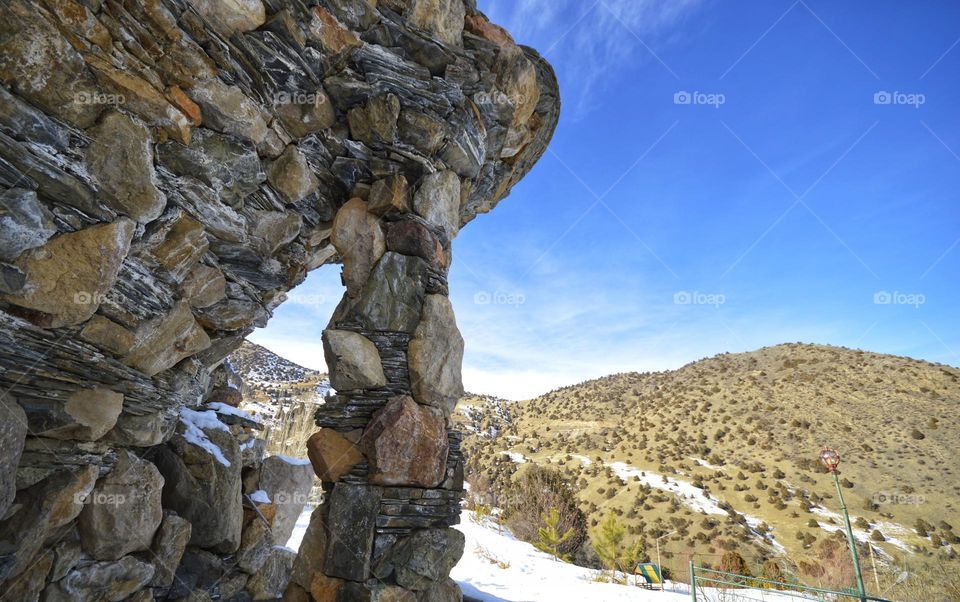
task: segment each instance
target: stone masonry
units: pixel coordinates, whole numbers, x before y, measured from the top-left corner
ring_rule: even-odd
[[[505,197],[543,154],[559,118],[559,93],[552,69],[534,50],[520,45],[466,0],[7,0],[0,26],[0,600],[127,600],[450,601],[462,597],[448,574],[463,553],[463,538],[455,528],[464,478],[459,434],[451,428],[450,415],[462,391],[460,372],[464,346],[447,293],[453,241],[462,227]],[[258,423],[234,412],[240,394],[225,359],[315,268],[341,263],[345,293],[322,337],[334,395],[316,414],[317,429],[304,452],[310,466],[280,457],[264,459]],[[325,492],[297,555],[282,547],[315,476]]]

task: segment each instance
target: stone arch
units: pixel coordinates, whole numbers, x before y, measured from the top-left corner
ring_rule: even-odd
[[[463,483],[458,434],[449,428],[449,414],[459,394],[462,344],[446,294],[452,239],[477,214],[491,210],[541,157],[560,115],[557,83],[549,64],[480,14],[469,0],[249,0],[232,4],[206,0],[10,0],[0,31],[0,310],[0,594],[28,600],[44,591],[70,599],[173,598],[213,587],[222,596],[274,597],[281,582],[294,599],[428,599],[456,599],[446,575],[458,556],[455,523]],[[208,416],[202,403],[230,398],[223,361],[311,270],[341,262],[346,293],[324,334],[324,349],[338,396],[320,410],[310,457],[330,496],[317,513],[299,558],[265,547],[251,526],[270,519],[241,498],[245,465],[255,462],[252,426],[234,415]],[[208,571],[189,584],[174,576],[185,547],[191,563]]]

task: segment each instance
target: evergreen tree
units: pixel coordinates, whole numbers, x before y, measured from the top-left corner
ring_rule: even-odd
[[[591,533],[591,543],[603,567],[608,570],[631,574],[639,559],[643,557],[645,553],[643,541],[639,540],[631,547],[625,542],[626,526],[610,512]]]
[[[538,541],[534,543],[535,547],[556,557],[558,559],[569,563],[569,555],[560,552],[560,546],[570,539],[574,534],[574,530],[569,528],[561,534],[559,532],[560,516],[558,511],[555,507],[551,507],[547,513],[541,516],[544,526],[538,528]]]

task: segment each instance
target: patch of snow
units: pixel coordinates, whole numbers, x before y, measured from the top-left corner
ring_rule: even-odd
[[[312,464],[309,459],[294,458],[289,456],[283,455],[279,455],[273,456],[288,464],[299,466]]]
[[[579,460],[583,465],[588,466],[592,465],[592,460],[585,456],[577,454],[570,455],[574,458]]]
[[[258,439],[254,438],[247,441],[240,445],[240,449],[241,451],[245,451],[252,448],[256,443]]]
[[[262,420],[258,417],[252,415],[245,411],[221,402],[210,402],[204,406],[222,415],[229,415],[239,417],[262,425]]]
[[[298,518],[290,537],[284,546],[298,552],[310,521],[311,514],[314,510],[314,506],[306,505]]]
[[[518,452],[507,451],[503,451],[502,454],[508,456],[512,462],[520,464],[526,462],[524,455]]]
[[[695,511],[717,515],[728,515],[728,512],[721,508],[719,500],[711,496],[705,491],[684,480],[663,476],[653,471],[639,469],[622,462],[613,462],[606,464],[617,476],[626,481],[630,478],[638,477],[641,483],[676,495],[684,504]],[[757,529],[762,521],[758,518],[744,513],[737,513],[744,517],[749,527],[755,534],[760,535]],[[775,541],[772,532],[762,537],[779,551],[785,551],[784,547]]]
[[[197,411],[186,408],[182,408],[180,414],[179,420],[186,427],[183,435],[186,441],[210,453],[218,462],[227,467],[232,465],[224,455],[221,449],[209,439],[203,429],[221,430],[229,432],[229,428],[217,418],[217,413],[213,411]]]
[[[873,528],[877,529],[884,535],[886,543],[893,545],[905,551],[911,551],[910,545],[896,536],[910,535],[910,530],[899,524],[880,521],[872,521]],[[835,524],[820,523],[821,528],[827,531],[833,532],[845,529],[843,519],[841,515],[821,507],[817,506],[811,508],[811,512],[820,516],[833,520]],[[857,528],[852,526],[853,535],[858,541],[869,542],[872,531]]]
[[[622,462],[613,462],[607,464],[617,476],[624,480],[628,480],[636,477],[642,483],[651,487],[672,493],[680,498],[682,502],[692,509],[709,514],[716,514],[727,515],[726,511],[721,508],[718,501],[710,496],[702,489],[696,487],[689,482],[662,476],[650,470],[641,470]]]
[[[724,467],[715,465],[708,462],[704,459],[692,456],[688,457],[695,461],[699,465],[710,469],[716,471],[722,471]]]
[[[249,497],[252,502],[259,504],[267,504],[272,503],[267,493],[263,490],[258,490],[249,495]]]

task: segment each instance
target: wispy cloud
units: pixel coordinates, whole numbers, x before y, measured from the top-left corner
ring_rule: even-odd
[[[581,118],[598,106],[597,100],[619,79],[637,63],[657,63],[665,78],[680,78],[663,52],[680,38],[679,27],[704,4],[704,0],[673,0],[668,2],[652,0],[510,0],[502,2],[482,2],[481,6],[493,21],[507,28],[518,42],[532,46],[545,55],[557,70],[566,106],[573,109],[571,115],[575,120]]]

